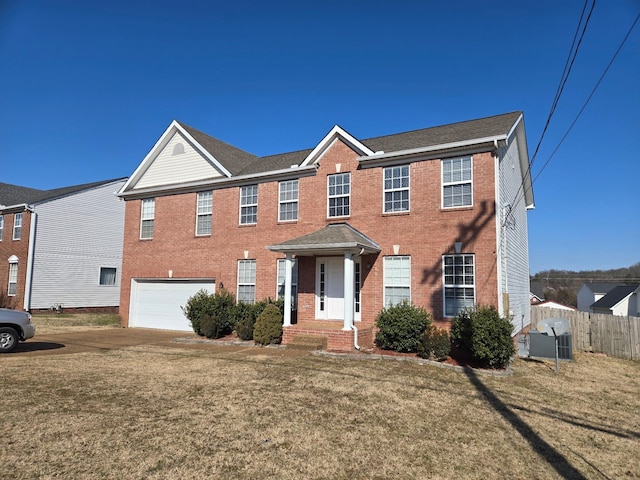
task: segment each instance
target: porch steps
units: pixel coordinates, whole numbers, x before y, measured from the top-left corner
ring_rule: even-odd
[[[299,350],[327,350],[327,338],[322,336],[299,334],[294,334],[292,341],[287,344],[287,348]]]

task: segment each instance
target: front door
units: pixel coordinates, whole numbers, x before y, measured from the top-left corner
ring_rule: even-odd
[[[344,320],[344,257],[319,257],[316,263],[316,319]],[[355,319],[360,320],[359,309],[359,283],[360,279],[358,273],[355,279],[356,285],[354,291],[358,299],[355,311]],[[359,264],[356,264],[356,270],[359,271]]]

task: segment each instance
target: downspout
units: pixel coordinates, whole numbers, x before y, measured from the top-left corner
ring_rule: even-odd
[[[24,299],[24,310],[29,312],[30,308],[32,285],[32,274],[34,259],[35,233],[36,233],[36,219],[37,215],[34,209],[29,209],[31,213],[28,250],[27,259],[27,266]]]

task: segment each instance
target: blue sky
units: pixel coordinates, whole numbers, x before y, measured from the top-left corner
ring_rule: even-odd
[[[504,1],[322,1],[218,2],[214,1],[96,2],[77,1],[5,0],[0,3],[0,182],[47,189],[130,175],[174,118],[258,156],[314,147],[336,123],[360,139],[520,110],[524,111],[530,155],[538,142],[562,72],[584,3],[576,0]],[[586,270],[625,267],[640,261],[640,87],[640,28],[638,24],[574,128],[534,185],[536,209],[529,213],[531,274],[546,269]],[[532,170],[536,176],[588,96],[640,11],[639,0],[610,0],[597,3],[571,74]]]

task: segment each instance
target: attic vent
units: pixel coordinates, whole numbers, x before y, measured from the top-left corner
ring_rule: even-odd
[[[184,147],[185,146],[181,143],[177,143],[173,148],[172,155],[177,155],[182,154],[185,152]]]

